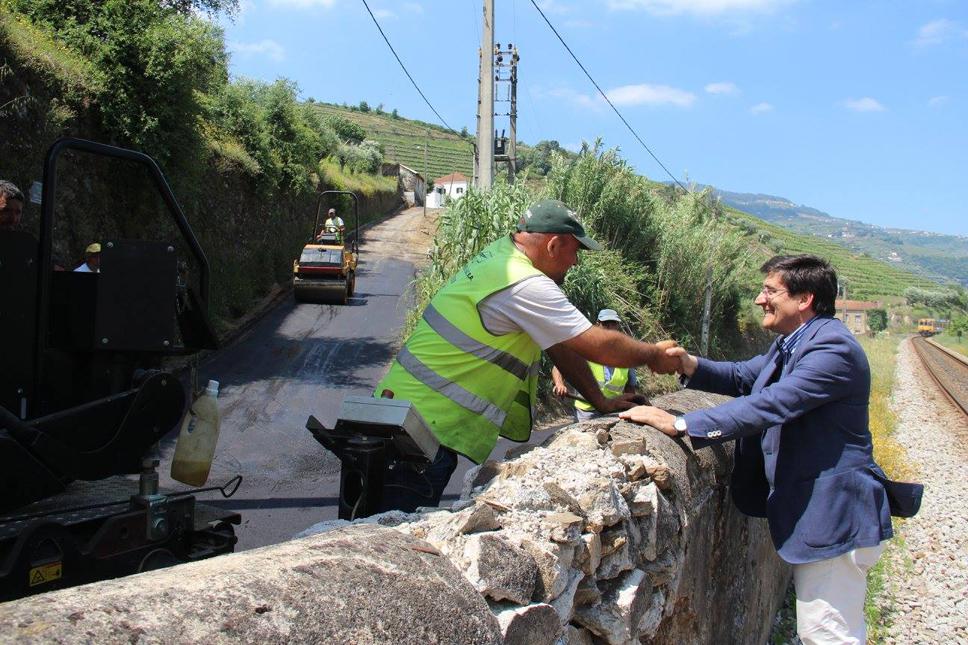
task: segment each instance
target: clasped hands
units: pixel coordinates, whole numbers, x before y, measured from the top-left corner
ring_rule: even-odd
[[[656,344],[662,351],[655,361],[648,365],[653,372],[667,374],[677,372],[691,377],[698,365],[698,360],[670,339]],[[640,424],[649,425],[672,437],[676,437],[678,433],[674,427],[676,417],[668,412],[657,407],[646,405],[640,405],[620,411],[619,417]]]

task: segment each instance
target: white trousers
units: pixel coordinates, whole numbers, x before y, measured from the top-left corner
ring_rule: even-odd
[[[876,563],[884,548],[884,542],[876,546],[856,549],[833,558],[805,564],[792,565],[796,595],[797,632],[804,645],[866,645],[866,628],[864,610],[867,571]]]

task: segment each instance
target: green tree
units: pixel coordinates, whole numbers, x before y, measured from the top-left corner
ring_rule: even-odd
[[[361,100],[359,103],[358,108],[360,112],[362,112],[366,113],[370,111],[370,108],[368,104],[365,100]]]
[[[877,333],[887,329],[888,321],[887,311],[883,309],[873,309],[868,312],[867,320],[868,326],[873,333]]]
[[[7,6],[53,34],[66,46],[87,58],[103,78],[103,89],[95,98],[98,115],[104,128],[111,133],[119,144],[144,150],[168,166],[197,158],[192,149],[201,143],[197,121],[203,112],[204,96],[217,91],[227,82],[227,61],[221,29],[214,23],[196,16],[189,9],[219,9],[234,6],[235,2],[209,1],[161,2],[157,0],[105,0],[98,2],[79,0],[8,0]]]
[[[326,123],[332,128],[342,141],[352,144],[361,144],[366,137],[366,131],[359,125],[343,117],[334,115],[326,118]]]

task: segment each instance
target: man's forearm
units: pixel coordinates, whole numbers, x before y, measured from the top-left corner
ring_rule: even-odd
[[[615,367],[635,367],[653,363],[664,351],[655,345],[639,341],[622,333],[597,327],[591,327],[586,332],[564,343],[572,350],[586,359],[599,364]]]
[[[548,355],[566,381],[573,386],[582,396],[585,400],[599,410],[603,408],[606,398],[603,394],[585,359],[562,344],[558,344],[547,349]]]

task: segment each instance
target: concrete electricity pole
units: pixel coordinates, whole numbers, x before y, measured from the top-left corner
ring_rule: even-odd
[[[493,182],[494,158],[494,72],[493,68],[494,52],[494,38],[493,34],[494,16],[493,0],[483,0],[483,26],[480,53],[479,97],[478,102],[477,155],[478,162],[475,174],[476,187],[480,189],[489,189]]]
[[[424,180],[424,189],[423,212],[424,219],[426,219],[427,211],[427,200],[429,196],[428,188],[430,179],[429,177],[428,156],[428,150],[430,133],[428,129],[427,134],[427,140],[424,146],[424,169],[425,173]]]
[[[495,48],[495,103],[508,104],[509,108],[507,112],[496,113],[495,117],[509,117],[509,137],[505,136],[505,130],[501,129],[500,136],[495,131],[495,153],[494,158],[495,164],[506,163],[508,170],[508,182],[513,183],[515,178],[516,162],[516,129],[517,107],[516,103],[517,69],[519,58],[517,47],[510,43],[504,49],[499,42]]]

